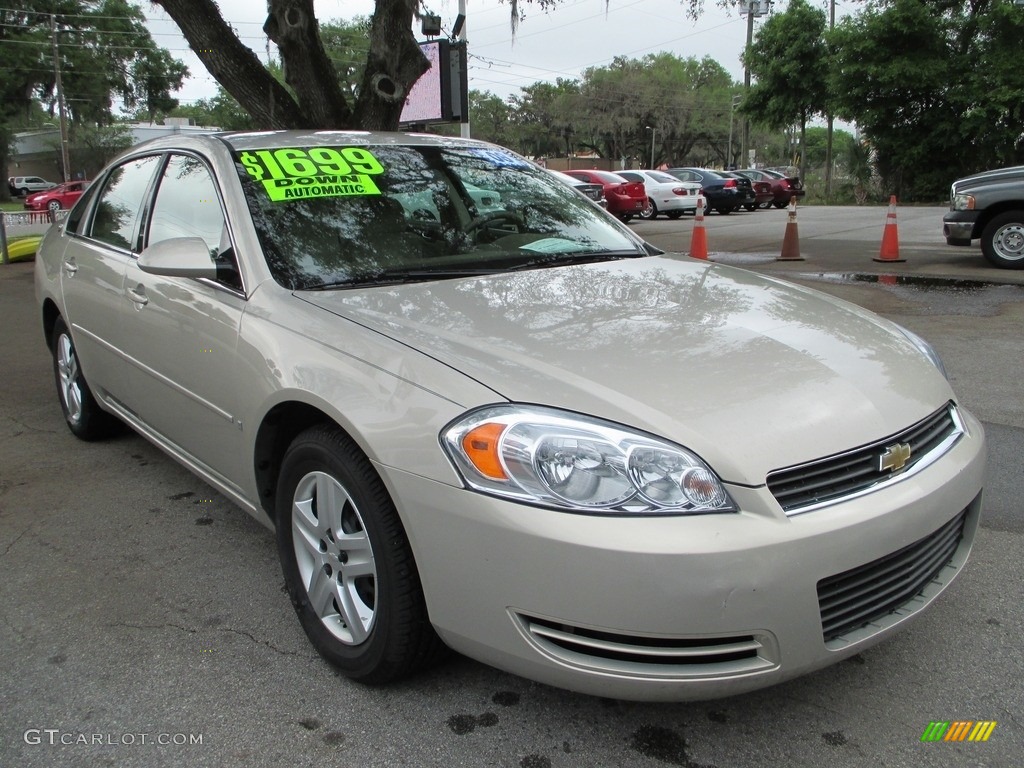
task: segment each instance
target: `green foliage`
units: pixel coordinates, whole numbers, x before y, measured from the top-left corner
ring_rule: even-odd
[[[54,68],[54,36],[57,43],[61,79],[72,146],[91,129],[114,122],[113,102],[119,98],[127,108],[151,112],[170,109],[177,103],[170,94],[180,88],[188,72],[184,64],[170,56],[167,51],[156,46],[145,25],[145,17],[139,7],[124,0],[8,0],[0,11],[0,142],[0,168],[5,174],[10,142],[16,130],[33,124],[31,117],[41,104],[48,122],[58,120],[58,98]],[[0,190],[0,198],[8,193],[5,187]]]
[[[522,95],[510,98],[511,118],[516,128],[510,137],[520,150],[535,156],[557,156],[591,150],[600,156],[642,165],[682,164],[693,157],[725,159],[731,99],[737,88],[727,73],[714,59],[680,58],[670,53],[657,53],[636,60],[617,56],[610,65],[586,69],[581,80],[558,80],[554,83],[537,83],[522,89]],[[654,157],[650,157],[653,139]]]
[[[825,43],[826,17],[823,10],[811,7],[805,0],[791,0],[786,10],[768,18],[743,58],[752,75],[757,78],[743,102],[740,110],[768,127],[779,129],[795,124],[804,131],[810,118],[825,111],[828,96],[826,75],[828,54]],[[801,156],[801,175],[806,175],[806,156]]]
[[[923,0],[894,0],[884,6],[872,7],[838,25],[829,41],[835,52],[835,64],[830,73],[830,84],[839,116],[856,120],[873,149],[874,161],[884,188],[901,199],[932,201],[945,199],[951,179],[982,169],[1024,162],[1022,140],[1024,75],[1020,66],[1020,41],[1024,36],[1024,11],[1008,2],[947,3],[944,10]]]

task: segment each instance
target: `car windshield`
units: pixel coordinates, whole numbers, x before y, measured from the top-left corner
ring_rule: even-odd
[[[241,150],[235,153],[237,170],[266,260],[276,281],[291,289],[313,289],[385,284],[490,273],[647,254],[642,243],[571,188],[508,150],[483,146],[384,146],[362,147],[335,146]]]

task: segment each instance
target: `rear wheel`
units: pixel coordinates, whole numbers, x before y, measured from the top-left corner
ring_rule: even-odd
[[[674,220],[679,219],[682,215],[684,211],[674,210],[676,211],[671,211],[666,214],[669,219]]]
[[[52,212],[56,213],[61,209],[61,205],[59,201],[53,200],[48,203],[48,209]]]
[[[1016,211],[1008,211],[994,217],[985,228],[982,235],[981,244],[982,251],[987,260],[995,266],[1006,269],[1024,269],[1024,212]]]
[[[351,679],[370,684],[381,684],[409,675],[439,657],[444,649],[430,623],[412,551],[392,500],[372,465],[352,440],[334,427],[316,426],[300,434],[290,446],[282,463],[277,494],[277,543],[288,593],[305,632],[320,655]]]
[[[658,209],[652,198],[648,198],[647,203],[643,210],[640,211],[639,215],[640,219],[649,220],[656,218],[658,214]]]
[[[788,201],[774,201],[774,206],[778,209],[782,209],[787,207],[788,205]]]
[[[627,223],[633,218],[632,214],[628,214],[622,213],[624,214],[617,214],[617,216],[622,222]]]
[[[52,347],[55,379],[62,411],[68,427],[76,437],[89,441],[98,440],[108,436],[118,428],[119,422],[115,417],[101,409],[95,399],[81,370],[74,342],[64,320],[58,317],[54,325]]]
[[[750,204],[742,206],[749,212],[752,212],[756,210],[759,206],[755,204]]]

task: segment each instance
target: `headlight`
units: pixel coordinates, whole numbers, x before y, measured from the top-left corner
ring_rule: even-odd
[[[942,361],[935,349],[926,341],[916,334],[901,326],[897,326],[901,333],[917,347],[921,352],[940,372],[948,381],[949,377]]]
[[[973,195],[965,194],[953,194],[951,201],[951,210],[974,210],[975,206],[975,199]]]
[[[688,514],[737,511],[718,477],[698,456],[676,445],[591,418],[547,408],[505,405],[493,406],[467,414],[445,429],[440,441],[468,485],[478,491],[531,504],[572,511],[599,514]]]

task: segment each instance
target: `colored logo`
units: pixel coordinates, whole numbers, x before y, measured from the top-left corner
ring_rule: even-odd
[[[974,741],[987,741],[997,725],[997,721],[931,721],[920,738],[921,742],[947,741],[951,742]]]

